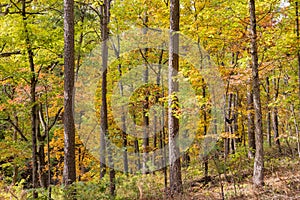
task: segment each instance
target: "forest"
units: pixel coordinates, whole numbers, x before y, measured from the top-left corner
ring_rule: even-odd
[[[0,200],[50,199],[93,199],[154,199],[300,199],[300,43],[299,0],[63,0],[1,0],[0,7]]]

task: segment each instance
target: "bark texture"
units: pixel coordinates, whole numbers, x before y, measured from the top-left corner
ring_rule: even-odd
[[[74,59],[74,0],[64,0],[64,159],[63,180],[63,184],[67,185],[71,184],[76,181],[76,176],[75,153],[75,137],[74,110],[74,97],[73,99],[74,91],[74,68],[75,64]]]
[[[255,187],[261,187],[264,183],[264,159],[263,142],[262,119],[261,105],[260,96],[260,87],[258,67],[258,63],[257,42],[256,22],[255,7],[255,0],[249,0],[250,23],[251,41],[251,45],[250,43],[251,48],[252,66],[253,95],[253,99],[255,115],[255,143],[256,148],[254,164],[253,177],[253,183]]]
[[[169,92],[168,113],[169,145],[169,152],[170,174],[170,183],[171,195],[182,193],[183,188],[182,187],[181,169],[180,158],[179,146],[175,139],[178,137],[179,131],[179,120],[174,114],[178,108],[178,99],[176,95],[176,91],[177,93],[179,88],[179,84],[175,77],[177,76],[179,68],[179,57],[178,53],[179,47],[179,36],[177,32],[179,29],[179,0],[170,0],[170,35],[169,58],[169,67],[168,71],[169,71],[168,80]]]
[[[107,42],[109,35],[109,30],[108,26],[110,18],[110,0],[104,0],[100,8],[101,16],[101,28],[102,44],[101,48],[102,54],[102,92],[102,101],[100,117],[101,117],[100,122],[101,129],[100,132],[100,163],[101,161],[100,168],[100,177],[104,177],[106,165],[105,158],[106,152],[108,157],[107,164],[109,168],[110,188],[110,194],[115,197],[115,172],[114,168],[113,155],[110,143],[110,138],[108,132],[107,106],[107,78],[108,56],[108,47]]]

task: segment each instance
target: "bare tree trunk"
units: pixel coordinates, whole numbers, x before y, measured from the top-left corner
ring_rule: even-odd
[[[179,23],[180,9],[179,0],[170,0],[170,35],[169,58],[169,72],[168,81],[169,91],[168,112],[169,146],[169,153],[170,175],[170,187],[172,196],[179,193],[183,192],[182,184],[181,171],[180,157],[179,146],[176,140],[178,136],[179,132],[179,119],[175,115],[178,106],[178,99],[177,94],[179,87],[179,82],[174,78],[178,75],[179,65],[179,34],[175,32],[179,31]]]
[[[255,0],[249,0],[250,23],[251,37],[251,46],[252,68],[253,91],[253,97],[255,116],[255,143],[256,149],[254,162],[253,179],[253,184],[257,187],[261,187],[264,183],[264,160],[263,141],[262,120],[262,116],[260,96],[260,85],[258,68],[258,64],[257,41],[256,24],[255,5]]]
[[[75,153],[75,134],[74,111],[74,75],[75,77],[74,69],[75,65],[74,52],[74,0],[64,0],[64,159],[63,180],[63,184],[67,185],[71,184],[76,181],[76,176]]]

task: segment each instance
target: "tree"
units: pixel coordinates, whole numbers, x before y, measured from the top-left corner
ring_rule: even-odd
[[[298,95],[300,99],[300,58],[299,41],[300,36],[299,25],[299,8],[298,1],[295,1],[295,5],[296,19],[296,28],[297,44],[297,58],[298,74]]]
[[[30,95],[31,109],[30,113],[31,117],[31,124],[32,146],[32,180],[33,188],[37,188],[38,186],[38,176],[37,169],[38,171],[37,156],[37,141],[38,119],[37,115],[36,94],[36,90],[37,78],[35,72],[34,56],[28,31],[27,26],[27,21],[26,23],[27,18],[26,13],[26,1],[24,0],[22,2],[22,15],[23,19],[25,36],[25,40],[27,48],[27,52],[30,69],[31,74],[30,83]],[[37,199],[38,195],[34,190],[33,195],[33,197]]]
[[[171,195],[182,193],[183,189],[182,187],[181,168],[179,145],[176,140],[178,138],[179,130],[179,120],[175,113],[178,109],[178,99],[175,92],[178,92],[179,86],[178,80],[176,78],[179,68],[179,33],[178,35],[179,27],[179,20],[180,10],[179,0],[170,0],[170,32],[169,55],[169,63],[168,72],[169,70],[168,79],[168,93],[169,97],[168,104],[168,116],[169,146],[169,153],[170,175],[170,183]]]
[[[101,103],[100,124],[101,128],[100,133],[100,175],[103,177],[105,173],[105,169],[106,165],[105,158],[106,146],[107,148],[108,162],[110,182],[110,193],[113,197],[115,194],[115,173],[114,166],[110,144],[109,137],[107,142],[105,137],[109,136],[108,132],[107,103],[107,79],[108,57],[108,47],[107,42],[109,34],[109,30],[108,26],[110,19],[110,0],[104,0],[104,1],[100,8],[101,18],[101,29],[102,43],[101,47],[102,55],[102,72],[101,76],[102,80],[101,84]]]
[[[63,184],[67,185],[71,184],[76,181],[76,176],[75,153],[75,135],[74,112],[74,78],[75,75],[74,70],[75,65],[74,54],[74,0],[64,0],[64,159],[63,180]]]
[[[253,175],[253,182],[254,186],[258,186],[259,187],[263,185],[264,177],[263,171],[264,169],[264,160],[263,143],[262,120],[262,116],[260,96],[260,85],[258,68],[258,64],[257,41],[256,23],[255,4],[255,0],[249,0],[250,23],[251,45],[250,43],[251,48],[252,68],[252,78],[253,100],[255,115],[255,144],[256,148],[255,155]]]

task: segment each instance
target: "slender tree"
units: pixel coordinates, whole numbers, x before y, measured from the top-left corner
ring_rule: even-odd
[[[267,126],[267,140],[270,148],[272,146],[271,133],[271,110],[269,104],[270,100],[271,102],[270,91],[270,84],[269,77],[266,77],[266,84],[267,106],[267,122],[266,120]]]
[[[273,107],[272,116],[272,122],[273,126],[274,136],[275,143],[278,148],[278,149],[281,154],[281,149],[279,137],[279,126],[278,111],[278,107],[276,106]],[[280,78],[273,78],[274,94],[274,102],[276,102],[278,98],[279,94],[279,90]]]
[[[299,28],[300,30],[299,25],[299,6],[298,1],[295,1],[295,5],[296,17],[296,27],[297,43],[297,57],[298,73],[298,94],[300,100],[300,54],[299,43],[300,33]]]
[[[67,185],[71,184],[76,181],[76,176],[75,153],[75,137],[74,110],[74,76],[75,75],[74,70],[75,65],[74,54],[74,0],[64,0],[64,159],[63,180],[63,184]]]
[[[149,120],[150,122],[149,115],[149,95],[147,91],[145,93],[145,97],[143,105],[143,156],[142,169],[142,173],[145,174],[149,173],[147,164],[148,166],[149,154],[148,156],[149,150]],[[146,84],[147,85],[149,81],[149,68],[147,62],[149,61],[147,60],[148,54],[148,48],[144,48],[142,54],[143,52],[144,62],[144,69],[143,78],[144,84]],[[145,25],[147,25],[148,21],[148,16],[147,12],[145,12],[144,21]],[[143,30],[143,34],[147,34],[147,30],[145,27]],[[148,90],[148,88],[144,88],[147,90]]]
[[[109,34],[109,30],[108,25],[110,18],[110,0],[104,0],[104,1],[100,8],[101,18],[101,28],[102,44],[101,48],[102,54],[102,86],[102,100],[101,111],[100,118],[101,116],[100,124],[101,128],[100,133],[100,163],[101,161],[100,168],[100,176],[103,177],[105,173],[105,169],[106,165],[105,158],[106,151],[107,149],[108,163],[109,168],[110,186],[110,193],[113,197],[115,194],[115,174],[114,165],[112,157],[112,152],[110,146],[109,136],[108,131],[107,108],[107,78],[108,56],[108,47],[107,42]],[[105,138],[108,137],[107,143]]]
[[[109,1],[104,1],[100,8],[100,13],[101,17],[100,21],[101,25],[100,25],[101,33],[101,37],[102,41],[101,46],[102,55],[101,53],[102,59],[102,66],[101,81],[102,79],[101,86],[101,98],[100,119],[100,178],[103,178],[106,172],[106,142],[105,138],[107,134],[108,130],[107,111],[107,66],[108,60],[107,62],[108,52],[107,42],[108,36],[108,27],[107,10],[106,6],[108,2]]]
[[[30,83],[30,101],[32,106],[31,109],[30,113],[31,119],[31,128],[32,144],[31,149],[32,147],[32,186],[34,189],[38,187],[38,176],[37,169],[38,171],[37,152],[37,142],[38,120],[37,112],[36,95],[36,91],[37,79],[35,69],[34,59],[34,55],[31,43],[27,26],[26,4],[26,0],[22,0],[22,13],[24,28],[25,35],[25,39],[27,50],[26,48],[27,53],[30,70],[31,74]],[[33,189],[33,198],[37,198],[38,196],[37,192]]]
[[[178,136],[179,132],[179,120],[175,113],[178,108],[178,99],[175,92],[178,92],[179,86],[178,80],[176,78],[179,68],[179,54],[178,56],[179,48],[179,33],[178,35],[179,27],[179,19],[180,7],[179,0],[170,0],[170,40],[169,51],[168,86],[169,90],[168,92],[169,96],[168,107],[168,114],[169,148],[169,153],[170,175],[170,183],[171,195],[182,193],[183,188],[182,187],[181,169],[180,158],[179,146],[176,140]]]
[[[253,100],[255,115],[255,144],[256,148],[255,155],[253,175],[253,182],[254,186],[259,187],[263,185],[264,179],[264,158],[263,143],[262,120],[262,116],[260,96],[260,85],[258,67],[258,63],[257,40],[256,22],[255,5],[255,0],[249,0],[250,23],[251,41],[251,47],[252,69],[252,74]]]

